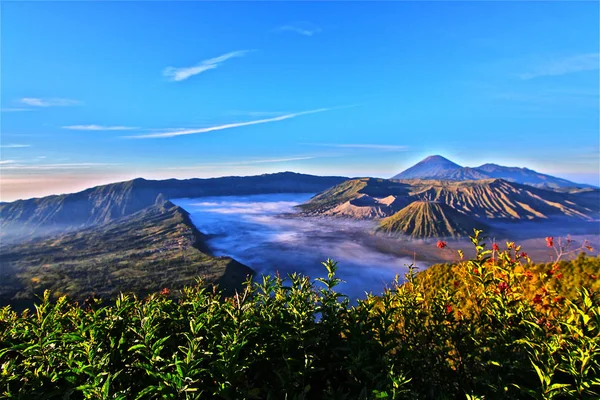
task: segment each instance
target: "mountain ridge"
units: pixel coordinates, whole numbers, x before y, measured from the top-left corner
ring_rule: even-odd
[[[463,167],[453,162],[442,156],[435,155],[427,157],[414,165],[395,175],[391,179],[401,180],[404,179],[429,179],[452,180],[456,181],[489,179],[498,178],[522,184],[543,188],[598,188],[592,185],[577,183],[564,179],[541,173],[528,168],[516,167],[507,167],[492,163],[486,163],[476,167]]]
[[[459,212],[447,204],[431,201],[415,201],[393,215],[381,221],[376,231],[387,233],[400,233],[415,238],[458,238],[467,237],[473,234],[474,229],[480,229],[489,231],[487,225],[480,221]]]
[[[147,292],[158,291],[165,287],[173,289],[194,283],[196,277],[203,277],[206,284],[220,284],[230,292],[240,287],[247,275],[254,274],[251,269],[229,257],[217,257],[212,255],[205,241],[206,237],[194,226],[187,211],[169,201],[164,201],[137,212],[100,225],[65,233],[48,238],[33,239],[21,244],[0,247],[0,305],[18,301],[29,302],[45,289],[68,295],[73,299],[81,300],[93,294],[102,297],[113,297],[122,292],[134,292],[141,295]]]

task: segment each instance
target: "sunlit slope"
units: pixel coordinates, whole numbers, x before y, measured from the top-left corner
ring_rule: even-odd
[[[541,189],[497,179],[468,181],[463,182],[415,180],[401,181],[411,186],[411,197],[421,200],[426,200],[444,203],[465,214],[479,218],[521,220],[546,219],[554,217],[567,217],[585,220],[590,220],[597,218],[600,205],[598,201],[594,202],[594,198],[600,200],[599,191],[588,193],[584,202],[581,194],[560,193],[552,190]]]
[[[415,201],[392,216],[381,221],[378,231],[389,233],[399,233],[418,238],[439,238],[450,237],[455,238],[462,237],[466,237],[473,234],[474,229],[488,229],[484,223],[466,215],[462,214],[446,204],[428,201]]]
[[[409,200],[410,185],[385,179],[367,178],[361,178],[346,181],[323,192],[314,197],[308,202],[298,207],[305,213],[313,214],[359,218],[382,218],[393,214],[408,204]]]
[[[44,240],[35,240],[15,246],[5,248],[0,254],[0,305],[16,300],[29,299],[47,289],[81,299],[93,294],[104,297],[113,297],[121,291],[142,294],[160,290],[165,287],[177,288],[194,283],[195,278],[202,277],[209,283],[222,283],[229,291],[239,286],[252,271],[229,257],[215,257],[209,254],[202,234],[196,230],[186,211],[168,201],[156,205],[114,221]]]
[[[368,178],[345,181],[319,194],[300,207],[305,212],[312,215],[326,215],[376,219],[390,216],[414,201],[431,201],[444,204],[465,215],[475,218],[498,220],[544,220],[563,217],[589,221],[598,218],[600,206],[600,191],[592,189],[573,193],[542,189],[497,179],[465,181],[425,180],[418,179],[402,180],[391,180]]]

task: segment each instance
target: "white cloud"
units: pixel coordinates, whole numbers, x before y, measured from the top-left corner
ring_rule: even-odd
[[[520,74],[519,77],[524,80],[532,79],[544,76],[558,76],[573,73],[587,71],[599,70],[600,57],[600,53],[588,53],[586,54],[580,54],[564,58],[547,61],[539,64],[529,72],[527,73]]]
[[[132,130],[139,129],[138,127],[120,126],[105,126],[95,125],[80,125],[64,126],[61,128],[73,130],[96,131],[113,131]]]
[[[16,162],[15,160],[1,160],[0,163],[0,165],[3,165],[12,164]]]
[[[294,157],[273,159],[269,159],[251,160],[235,162],[219,163],[214,163],[202,165],[177,167],[168,168],[166,169],[173,170],[188,170],[209,169],[218,167],[229,166],[239,166],[256,164],[271,163],[282,163],[294,161],[299,161],[313,159],[318,158],[314,156],[302,156],[298,157]]]
[[[126,138],[138,139],[159,138],[163,138],[194,134],[205,133],[221,130],[240,127],[260,124],[274,122],[294,118],[299,116],[323,112],[341,108],[352,107],[350,106],[342,107],[324,108],[288,114],[276,117],[256,120],[243,122],[226,124],[207,127],[204,128],[192,129],[177,130],[147,134],[132,136],[127,136]]]
[[[2,169],[21,170],[58,170],[81,169],[87,169],[99,167],[103,167],[119,165],[120,164],[102,163],[73,163],[51,164],[26,165],[20,164],[15,164],[17,162],[14,160],[8,160],[1,163],[6,164],[14,164]]]
[[[168,67],[163,71],[163,75],[169,78],[173,81],[183,81],[193,76],[209,70],[217,68],[222,63],[230,58],[241,57],[252,51],[253,50],[243,50],[239,51],[235,51],[213,58],[202,61],[197,66],[187,67]]]
[[[80,104],[80,102],[76,100],[67,99],[61,98],[45,98],[47,99],[39,98],[32,98],[29,97],[25,98],[20,98],[20,103],[36,107],[43,107],[66,106],[72,106]]]
[[[272,117],[287,114],[290,112],[278,111],[249,111],[237,110],[233,110],[226,113],[224,114],[226,115],[233,116],[237,116],[260,117]]]
[[[0,109],[1,112],[19,112],[28,111],[32,111],[32,109],[28,108],[4,108]]]
[[[396,145],[374,144],[335,144],[313,143],[302,143],[305,144],[319,146],[333,147],[340,148],[348,148],[369,149],[373,150],[394,151],[406,151],[409,147],[402,145]]]
[[[0,145],[0,148],[20,148],[31,147],[31,145],[27,144],[8,144],[6,145]]]
[[[321,28],[311,23],[305,22],[301,22],[303,23],[291,24],[282,26],[278,28],[277,27],[277,31],[284,31],[293,32],[305,36],[312,36],[323,31]]]

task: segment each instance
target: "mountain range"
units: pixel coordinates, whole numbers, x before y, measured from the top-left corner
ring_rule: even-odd
[[[242,195],[276,193],[312,193],[321,191],[349,179],[344,177],[324,177],[286,172],[246,177],[232,177],[179,180],[175,179],[163,180],[147,180],[142,178],[95,187],[76,193],[50,196],[17,201],[0,204],[0,237],[4,243],[25,237],[44,236],[106,223],[170,199],[212,196]]]
[[[593,224],[600,216],[600,189],[588,189],[569,192],[538,188],[500,179],[488,179],[461,181],[421,179],[390,180],[369,178],[347,180],[317,195],[298,208],[306,215],[382,220],[378,231],[390,233],[400,233],[418,238],[437,237],[460,237],[473,230],[463,227],[484,226],[489,227],[502,222],[543,221],[578,221],[582,224]]]
[[[434,155],[428,157],[402,172],[392,177],[391,179],[430,179],[459,181],[489,179],[497,178],[512,182],[518,183],[541,188],[592,188],[595,186],[576,183],[560,178],[540,173],[527,168],[511,167],[506,167],[491,163],[484,164],[478,167],[463,167],[439,155]]]
[[[541,174],[525,168],[510,168],[488,163],[476,168],[462,167],[441,156],[431,156],[391,179],[330,176],[323,177],[287,172],[256,176],[177,180],[154,180],[138,179],[95,187],[76,193],[0,203],[0,302],[30,301],[31,296],[46,288],[78,298],[93,294],[109,297],[121,291],[140,293],[158,290],[163,286],[180,287],[201,275],[207,284],[220,283],[231,289],[237,287],[252,270],[230,258],[213,256],[206,242],[206,237],[193,226],[186,211],[171,203],[170,199],[216,196],[287,193],[318,193],[308,202],[299,206],[300,216],[323,216],[375,220],[381,233],[405,235],[416,238],[463,237],[470,234],[473,228],[498,229],[498,223],[568,221],[586,229],[598,229],[600,214],[600,189]]]

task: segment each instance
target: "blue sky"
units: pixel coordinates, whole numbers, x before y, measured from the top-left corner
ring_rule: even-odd
[[[428,155],[441,154],[462,165],[474,166],[487,162],[526,167],[578,181],[599,184],[599,11],[597,2],[381,2],[375,3],[303,2],[299,3],[133,2],[3,2],[1,19],[1,144],[2,200],[79,190],[89,186],[141,176],[151,178],[247,175],[288,170],[324,175],[390,177]]]

